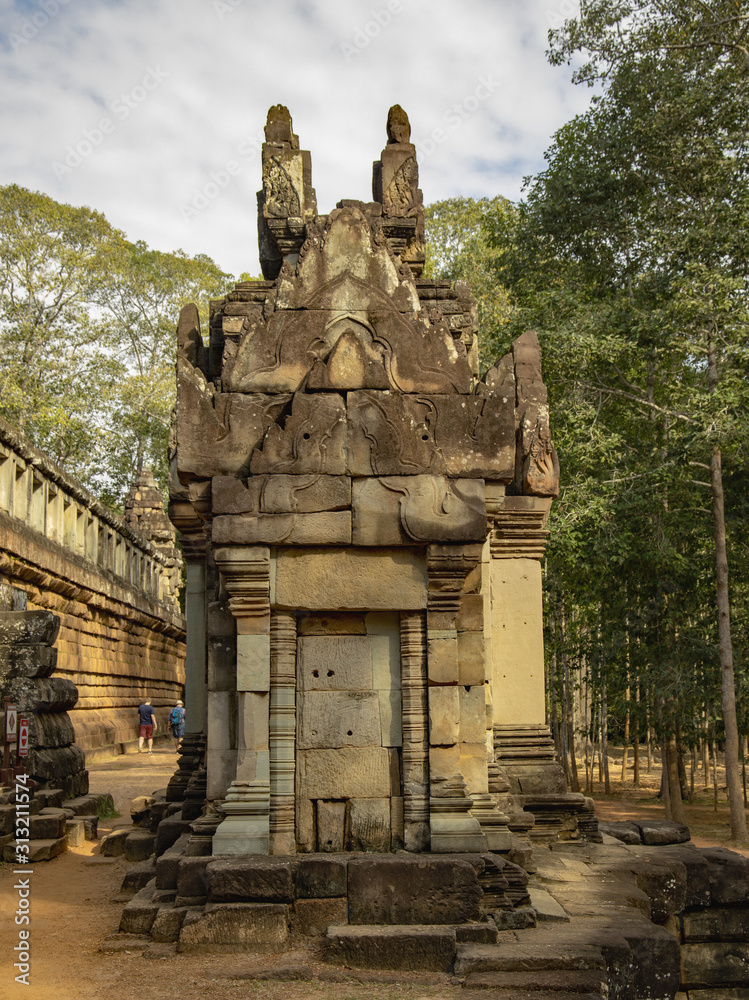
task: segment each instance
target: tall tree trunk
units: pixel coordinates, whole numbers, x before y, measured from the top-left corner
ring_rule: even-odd
[[[714,447],[711,458],[711,478],[715,543],[719,649],[722,683],[722,703],[725,734],[725,760],[726,780],[730,812],[730,840],[743,842],[749,839],[744,802],[739,756],[739,737],[737,719],[734,670],[730,615],[723,487],[722,480],[721,451]]]
[[[719,650],[722,684],[722,702],[725,736],[725,760],[726,780],[730,811],[730,840],[745,841],[749,838],[747,827],[739,762],[739,739],[736,706],[734,668],[730,618],[729,573],[727,556],[721,451],[719,447],[713,446],[710,464],[715,553]],[[717,350],[714,336],[711,332],[708,336],[708,371],[710,394],[714,394],[718,385]]]
[[[623,741],[623,746],[621,772],[621,781],[623,785],[626,781],[627,775],[628,755],[630,732],[630,688],[628,683],[626,690],[625,697],[626,708],[624,728]]]
[[[679,755],[677,737],[675,732],[671,731],[664,742],[665,758],[665,768],[669,793],[671,817],[675,822],[686,825],[686,817],[684,812],[681,783],[679,771]]]
[[[606,795],[610,795],[610,779],[608,761],[608,736],[607,727],[608,723],[607,706],[607,694],[605,680],[602,679],[601,694],[601,756],[603,768],[604,791]]]
[[[640,692],[639,677],[638,675],[635,693],[635,706],[636,704],[633,743],[633,786],[637,789],[640,785],[640,763],[639,740],[639,714]]]
[[[714,807],[714,811],[718,813],[718,800],[719,794],[718,789],[717,766],[717,748],[715,734],[715,728],[713,723],[713,731],[711,743],[712,768],[713,774]]]
[[[565,769],[568,785],[573,792],[579,792],[580,789],[575,750],[575,725],[574,698],[571,690],[569,664],[566,651],[563,608],[560,600],[558,608],[557,624],[560,643],[559,647],[563,673],[563,688],[565,727],[568,765]]]

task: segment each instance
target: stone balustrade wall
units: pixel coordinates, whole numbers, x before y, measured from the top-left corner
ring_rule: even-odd
[[[29,609],[49,609],[62,620],[58,648],[58,675],[69,678],[79,689],[79,701],[70,714],[78,743],[89,759],[123,750],[122,744],[137,738],[137,705],[149,696],[155,708],[161,733],[166,734],[168,710],[182,694],[184,679],[184,620],[178,604],[182,559],[175,547],[154,544],[146,535],[134,530],[4,422],[0,420],[0,581],[26,592]]]

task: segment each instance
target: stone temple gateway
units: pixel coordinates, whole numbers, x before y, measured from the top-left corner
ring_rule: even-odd
[[[398,105],[389,111],[386,146],[373,170],[373,202],[343,200],[327,215],[318,214],[308,152],[301,151],[287,109],[276,105],[268,114],[257,219],[264,280],[241,282],[222,300],[212,303],[208,344],[203,340],[196,307],[186,306],[179,320],[178,393],[171,516],[182,535],[187,566],[187,746],[198,746],[204,730],[208,803],[217,817],[212,854],[511,851],[514,836],[533,830],[546,838],[577,837],[577,814],[587,814],[583,796],[567,794],[545,722],[541,571],[550,503],[558,490],[558,463],[551,440],[538,339],[525,333],[485,375],[478,371],[476,304],[466,283],[424,280],[424,208],[408,119]]]

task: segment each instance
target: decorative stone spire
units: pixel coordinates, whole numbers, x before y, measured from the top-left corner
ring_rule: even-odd
[[[159,490],[151,469],[144,466],[133,483],[125,499],[125,510],[124,519],[128,526],[146,536],[158,549],[173,549],[175,545],[174,530],[165,510],[163,494]]]
[[[394,105],[389,111],[387,121],[387,145],[382,151],[380,160],[373,163],[373,199],[382,204],[383,222],[383,231],[396,255],[417,275],[422,274],[425,258],[423,195],[418,186],[419,179],[415,145],[410,141],[411,132],[410,123],[407,115],[400,105]]]
[[[265,130],[265,142],[262,148],[262,169],[263,189],[258,194],[258,224],[261,268],[266,279],[272,280],[277,277],[284,262],[294,265],[307,234],[306,226],[315,219],[317,212],[316,195],[311,183],[311,160],[309,151],[300,150],[298,136],[294,134],[290,112],[284,105],[275,105],[269,109]]]

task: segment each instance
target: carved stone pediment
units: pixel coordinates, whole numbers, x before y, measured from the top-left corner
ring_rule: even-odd
[[[275,395],[224,393],[216,391],[214,385],[206,380],[201,371],[180,357],[177,367],[178,396],[176,428],[177,452],[177,476],[184,485],[194,478],[207,478],[217,475],[247,475],[253,449],[260,444],[268,428],[272,426],[290,400],[290,395]]]
[[[320,393],[314,394],[296,393],[293,398],[291,412],[280,421],[268,428],[261,446],[253,452],[250,467],[251,473],[326,473],[332,475],[341,475],[345,473],[346,421],[346,409],[343,397],[337,394]]]
[[[458,477],[512,481],[515,466],[514,435],[514,401],[502,397],[418,394],[408,395],[374,392],[355,392],[348,395],[349,436],[347,450],[348,471],[352,475],[413,475],[421,473],[435,473]]]

